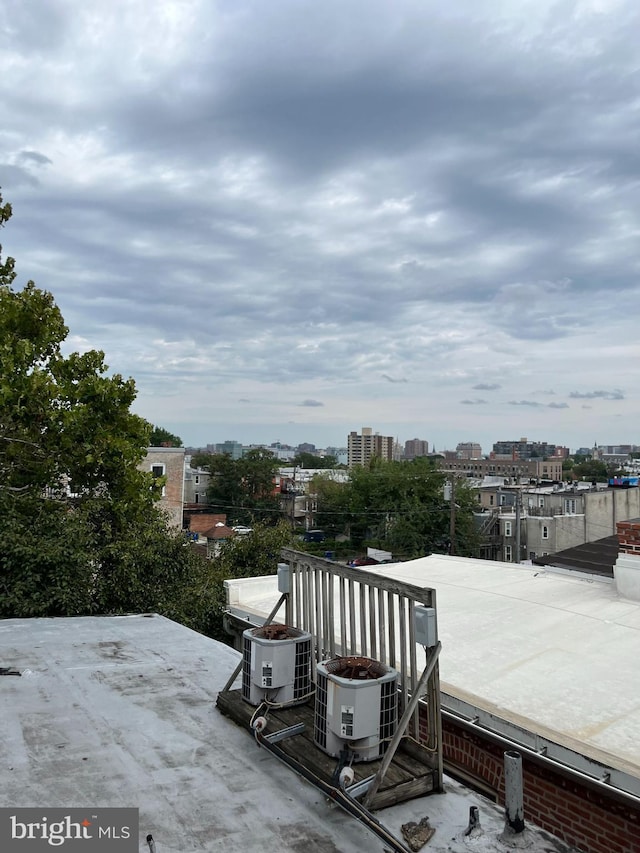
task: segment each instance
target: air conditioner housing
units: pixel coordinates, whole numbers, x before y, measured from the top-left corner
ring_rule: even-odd
[[[284,707],[300,704],[308,699],[312,691],[311,674],[311,634],[293,627],[277,624],[272,624],[262,627],[245,630],[243,634],[243,650],[242,695],[244,700],[256,706],[265,701]]]
[[[372,761],[381,757],[386,750],[389,740],[397,730],[398,709],[397,690],[398,672],[382,663],[366,657],[342,657],[322,662],[317,665],[315,714],[314,719],[314,741],[318,747],[331,756],[338,757],[345,747],[352,752],[354,761]]]

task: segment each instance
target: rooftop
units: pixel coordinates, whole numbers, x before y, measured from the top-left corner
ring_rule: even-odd
[[[557,569],[438,555],[375,567],[375,573],[436,590],[439,637],[441,641],[440,674],[442,693],[524,729],[623,773],[637,797],[640,793],[640,672],[640,603],[619,597],[613,579]],[[231,581],[234,609],[266,615],[277,599],[276,579],[264,578],[254,581]]]
[[[354,819],[328,805],[320,793],[255,745],[250,735],[216,711],[215,698],[239,660],[239,653],[156,614],[118,617],[88,617],[0,621],[0,667],[17,669],[22,677],[3,677],[0,684],[0,735],[3,744],[0,778],[0,801],[22,807],[138,807],[140,811],[140,843],[151,832],[161,853],[234,849],[251,853],[271,849],[296,853],[313,849],[325,853],[360,853],[363,849],[382,850],[382,844]],[[428,816],[436,831],[427,848],[431,853],[462,853],[470,848],[462,838],[471,805],[479,806],[484,835],[472,843],[478,853],[505,850],[497,838],[505,823],[502,810],[451,780],[446,780],[446,793],[417,799],[377,814],[379,819],[399,838],[402,824]],[[533,853],[566,849],[544,833],[530,830]]]

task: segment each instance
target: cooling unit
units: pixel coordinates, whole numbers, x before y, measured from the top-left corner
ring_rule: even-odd
[[[355,761],[372,761],[381,757],[397,727],[397,671],[377,661],[363,657],[341,657],[317,664],[316,697],[314,724],[314,740],[317,746],[331,756],[338,757],[345,746],[350,750]]]
[[[312,691],[311,682],[311,634],[290,626],[271,624],[266,626],[246,630],[243,634],[244,645],[243,651],[242,692],[243,699],[256,706],[266,701],[283,707],[298,704],[307,700]]]

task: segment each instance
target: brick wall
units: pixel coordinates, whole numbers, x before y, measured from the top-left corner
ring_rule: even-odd
[[[640,810],[620,803],[613,797],[609,797],[556,771],[523,756],[523,789],[525,818],[585,853],[640,853]],[[504,775],[503,756],[505,748],[483,737],[481,733],[471,732],[447,719],[443,719],[443,756],[446,770],[454,775],[456,770],[467,780],[475,780],[481,789],[494,793],[498,802],[504,805]],[[421,721],[420,736],[426,740],[426,722]]]
[[[184,462],[185,452],[184,448],[148,448],[146,456],[139,468],[149,473],[155,465],[163,465],[166,481],[164,493],[159,502],[160,507],[167,511],[170,524],[178,529],[182,529],[182,522],[184,487]]]

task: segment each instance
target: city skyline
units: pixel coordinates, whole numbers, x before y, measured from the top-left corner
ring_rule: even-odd
[[[471,440],[457,441],[449,445],[433,446],[431,442],[426,439],[415,436],[410,439],[402,440],[392,436],[402,451],[406,444],[414,441],[425,442],[429,445],[427,455],[442,452],[454,452],[460,449],[460,445],[481,445],[481,456],[486,457],[492,452],[500,454],[500,450],[495,450],[497,444],[508,443],[518,444],[522,440],[542,445],[551,444],[558,448],[568,448],[572,454],[581,451],[589,451],[596,447],[601,450],[609,448],[613,453],[615,448],[628,447],[636,448],[640,446],[634,442],[609,442],[585,443],[571,446],[555,441],[548,442],[543,439],[533,439],[529,436],[513,436],[509,438],[503,436],[490,442],[486,447],[479,442]],[[213,448],[219,448],[225,444],[237,444],[245,448],[250,447],[259,447],[297,450],[302,447],[301,452],[314,452],[337,449],[342,451],[346,454],[348,447],[348,442],[322,445],[310,440],[310,435],[302,440],[289,442],[278,439],[260,440],[244,442],[234,438],[229,438],[219,441],[210,440],[200,444],[196,444],[183,440],[183,446],[189,449],[206,450]],[[381,434],[379,430],[372,428],[374,435]],[[310,445],[314,446],[315,450],[309,450]]]
[[[638,236],[640,232],[637,55],[640,7],[630,0],[591,0],[562,4],[552,0],[427,2],[247,0],[226,4],[197,0],[117,1],[107,4],[10,0],[0,8],[0,112],[0,188],[15,214],[0,236],[4,255],[16,258],[17,287],[30,279],[53,294],[70,329],[66,350],[102,349],[111,371],[134,378],[139,392],[133,410],[200,447],[216,436],[257,444],[266,435],[293,445],[311,436],[318,446],[343,446],[350,430],[366,424],[400,441],[420,436],[437,448],[523,435],[575,447],[621,438],[633,443],[633,424],[640,421],[637,375]]]

